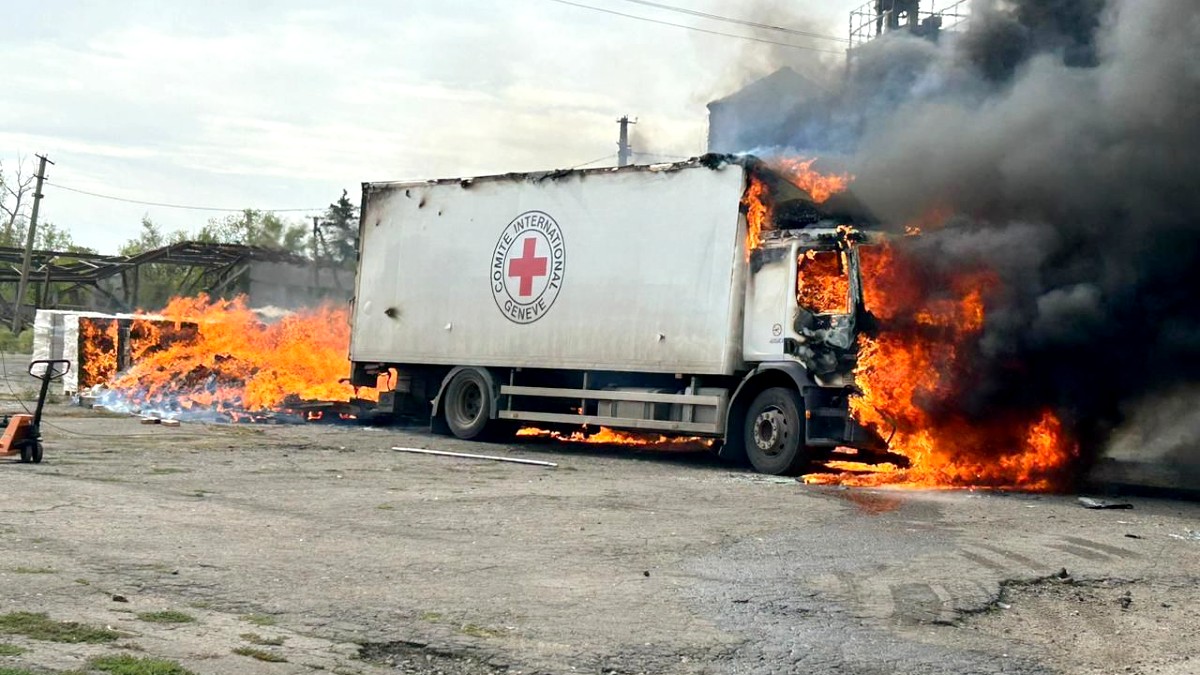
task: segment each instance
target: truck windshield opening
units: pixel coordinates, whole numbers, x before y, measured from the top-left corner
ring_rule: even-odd
[[[816,314],[845,314],[849,312],[849,284],[848,267],[841,251],[829,251],[809,250],[802,253],[798,259],[797,292],[798,305]]]

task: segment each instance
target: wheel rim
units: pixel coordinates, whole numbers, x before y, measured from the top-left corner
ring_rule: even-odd
[[[775,457],[781,452],[787,433],[786,419],[781,408],[772,406],[759,413],[755,420],[753,430],[753,440],[758,449],[765,455]]]
[[[483,403],[483,394],[479,384],[475,382],[465,382],[459,392],[456,401],[456,416],[462,426],[468,426],[476,422],[482,413]]]

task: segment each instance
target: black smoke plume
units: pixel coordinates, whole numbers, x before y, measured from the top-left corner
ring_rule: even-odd
[[[1200,379],[1200,4],[1193,0],[987,0],[976,2],[968,30],[957,38],[945,34],[938,43],[894,34],[863,47],[840,92],[822,101],[807,125],[764,130],[758,146],[805,154],[839,152],[856,177],[854,192],[884,222],[899,226],[938,207],[955,214],[946,225],[910,243],[910,252],[933,270],[949,271],[986,266],[1000,276],[1002,290],[992,301],[972,370],[973,382],[955,413],[983,417],[1005,410],[1056,409],[1090,457],[1105,448],[1115,434],[1130,439],[1128,426],[1164,423],[1146,408],[1195,411]],[[1172,457],[1200,458],[1200,434],[1194,420],[1173,426]],[[1153,428],[1140,428],[1139,437],[1154,437]]]

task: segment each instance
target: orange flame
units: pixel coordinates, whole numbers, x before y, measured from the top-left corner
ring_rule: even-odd
[[[781,177],[805,192],[819,205],[835,194],[844,191],[853,179],[851,174],[825,174],[812,170],[812,165],[818,160],[799,158],[777,158],[766,165]],[[747,256],[761,245],[763,233],[773,228],[773,215],[772,196],[766,182],[756,175],[751,173],[741,203],[746,212],[747,226],[746,246]]]
[[[203,295],[195,298],[174,298],[160,314],[172,323],[163,328],[135,324],[141,338],[130,343],[138,357],[131,368],[108,384],[110,390],[145,405],[168,404],[184,410],[212,410],[229,413],[278,410],[291,400],[346,401],[356,393],[352,387],[340,381],[348,374],[349,323],[347,310],[324,306],[284,317],[276,323],[264,324],[240,297],[232,301],[212,300]],[[361,398],[375,398],[373,390],[358,393]],[[164,331],[176,335],[173,341],[162,340]]]
[[[79,361],[82,365],[78,381],[80,389],[86,389],[107,381],[117,373],[118,363],[117,359],[118,323],[116,319],[89,317],[79,317]]]
[[[826,251],[808,250],[799,257],[798,290],[797,295],[799,305],[815,313],[847,313],[849,305],[849,283],[843,253],[836,251]]]
[[[822,204],[835,194],[845,191],[854,177],[849,173],[837,174],[825,174],[812,170],[812,166],[818,159],[792,158],[779,158],[769,162],[770,168],[778,173],[795,186],[808,193],[816,203]]]
[[[742,199],[742,204],[746,210],[747,229],[746,244],[747,259],[751,252],[760,246],[763,232],[771,228],[772,209],[767,201],[768,191],[766,184],[757,176],[751,175],[750,180]]]
[[[954,405],[973,383],[970,358],[984,327],[987,297],[997,289],[999,279],[988,270],[960,273],[940,282],[937,295],[922,284],[922,269],[889,246],[861,248],[865,305],[882,323],[883,329],[876,337],[861,336],[855,379],[863,395],[851,399],[851,411],[855,419],[890,441],[890,450],[909,458],[909,468],[865,474],[816,474],[805,477],[808,482],[921,487],[981,486],[1039,491],[1059,489],[1078,450],[1053,411],[1001,411],[986,420],[967,419]]]
[[[651,447],[663,449],[694,450],[709,448],[713,443],[712,439],[697,437],[676,437],[650,433],[634,433],[615,430],[605,427],[589,434],[584,431],[575,431],[569,434],[532,427],[525,427],[517,431],[516,435],[520,437],[535,437],[552,439],[561,442]]]

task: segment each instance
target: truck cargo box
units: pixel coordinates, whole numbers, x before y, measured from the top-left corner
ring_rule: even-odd
[[[745,222],[739,208],[745,185],[745,169],[739,164],[702,165],[696,161],[678,164],[432,181],[364,184],[360,251],[350,356],[353,362],[552,368],[663,373],[730,374],[742,369],[742,297],[746,272]]]

